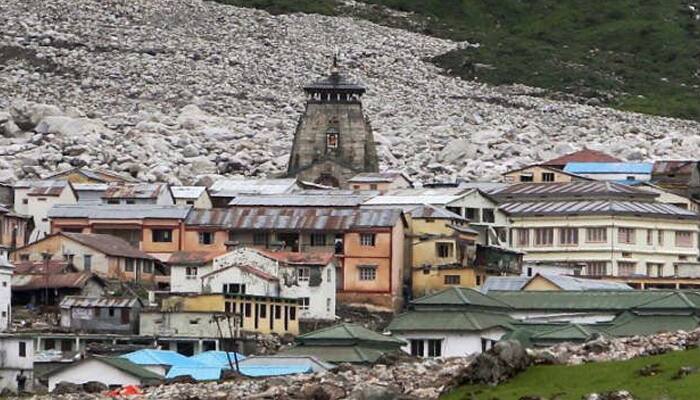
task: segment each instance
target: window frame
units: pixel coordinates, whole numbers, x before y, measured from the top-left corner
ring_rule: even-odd
[[[636,229],[634,228],[622,227],[618,227],[618,243],[623,244],[636,245]]]
[[[534,230],[533,234],[534,238],[534,242],[533,243],[534,247],[554,247],[554,227],[540,227],[538,228],[533,228]]]
[[[460,285],[461,283],[461,276],[459,275],[444,275],[444,284],[447,285]]]
[[[369,282],[376,281],[377,275],[377,266],[365,265],[361,265],[357,267],[358,271],[358,280],[362,282]]]
[[[359,242],[360,242],[360,246],[365,247],[376,247],[376,233],[360,233]]]
[[[151,234],[152,232],[151,238],[153,243],[173,243],[173,229],[152,229]],[[160,237],[160,235],[161,234],[164,236]]]
[[[579,242],[579,228],[575,227],[560,227],[558,234],[559,238],[558,243],[560,246],[569,247],[574,247],[578,246]]]
[[[199,231],[198,234],[198,243],[201,245],[211,245],[215,244],[214,235],[215,237],[214,232],[208,231]],[[208,238],[208,240],[204,239]]]

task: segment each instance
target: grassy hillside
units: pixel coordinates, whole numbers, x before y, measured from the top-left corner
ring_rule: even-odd
[[[621,0],[598,1],[552,0],[367,0],[367,2],[415,13],[421,32],[437,36],[479,43],[480,47],[455,51],[436,58],[437,64],[466,79],[477,79],[494,84],[522,83],[564,93],[627,110],[700,120],[700,3],[693,0]],[[276,13],[300,11],[327,14],[345,13],[334,0],[217,0],[227,3],[266,9]],[[397,25],[397,21],[380,13],[367,13],[359,16],[390,25]],[[698,11],[690,9],[693,2]]]
[[[627,389],[636,399],[645,400],[671,399],[676,400],[694,400],[699,398],[697,390],[700,386],[700,372],[694,372],[679,379],[674,377],[681,367],[700,368],[700,348],[682,352],[675,352],[657,356],[640,358],[622,362],[594,363],[575,366],[540,366],[532,367],[507,383],[494,387],[479,385],[463,387],[443,397],[442,400],[518,400],[526,396],[542,396],[547,399],[570,400],[580,400],[585,394]],[[658,364],[660,372],[653,376],[642,376],[638,371],[652,364]]]

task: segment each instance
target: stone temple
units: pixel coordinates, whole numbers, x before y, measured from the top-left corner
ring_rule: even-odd
[[[363,86],[349,81],[339,73],[335,59],[329,77],[303,87],[307,97],[306,110],[300,118],[296,129],[288,167],[287,176],[328,186],[345,187],[348,179],[361,172],[378,172],[378,159],[370,123],[363,113],[361,98],[366,90]]]

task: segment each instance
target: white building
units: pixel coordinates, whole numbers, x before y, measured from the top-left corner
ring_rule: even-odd
[[[199,209],[210,209],[213,207],[211,198],[207,189],[205,186],[173,186],[171,189],[177,205],[189,205]]]
[[[61,204],[77,204],[77,196],[70,182],[61,180],[47,180],[43,181],[18,181],[15,185],[15,192],[14,207],[16,212],[23,215],[28,215],[32,216],[35,228],[30,235],[30,243],[41,238],[50,232],[50,223],[48,217],[48,212],[54,205]]]
[[[216,257],[218,253],[194,251],[189,252],[176,252],[171,255],[167,261],[170,271],[170,291],[174,293],[202,293],[202,282],[201,277],[213,271],[213,261]]]
[[[6,331],[9,329],[11,322],[11,283],[14,267],[4,256],[0,255],[0,331]]]
[[[48,375],[48,385],[49,393],[53,391],[59,383],[64,382],[78,384],[83,384],[89,382],[99,382],[104,384],[111,388],[120,387],[127,385],[143,386],[160,382],[162,377],[150,371],[123,358],[111,357],[99,357],[95,356],[84,359],[75,363],[64,366],[52,371]]]
[[[32,391],[34,376],[33,377],[34,349],[34,342],[32,337],[14,334],[2,334],[0,337],[0,392],[8,390],[14,393]]]
[[[143,204],[166,205],[175,205],[175,199],[168,184],[164,183],[134,183],[112,182],[102,195],[103,204]]]
[[[201,276],[201,287],[203,292],[216,293],[245,294],[260,296],[295,298],[299,299],[300,319],[335,319],[335,303],[336,283],[334,255],[330,253],[313,253],[267,252],[245,248],[240,248],[214,259],[212,271]],[[174,282],[175,287],[182,287],[182,283]]]

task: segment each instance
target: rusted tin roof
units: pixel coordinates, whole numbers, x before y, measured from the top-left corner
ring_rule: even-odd
[[[60,180],[50,180],[46,181],[35,181],[30,184],[30,188],[27,194],[29,196],[59,196],[63,191],[66,187],[70,185],[69,182]]]
[[[190,251],[179,251],[171,254],[167,261],[167,264],[172,265],[202,265],[211,262],[213,259],[222,254],[221,252]]]
[[[564,166],[568,163],[573,162],[621,162],[622,160],[602,152],[584,148],[584,149],[555,158],[544,162],[539,165],[548,166]]]
[[[101,170],[93,170],[77,167],[61,171],[52,173],[44,176],[43,179],[60,179],[69,176],[70,174],[77,173],[95,181],[104,182],[122,181],[131,182],[138,182],[137,180],[129,176],[121,175],[111,171]]]
[[[206,190],[206,186],[172,186],[171,188],[174,198],[179,199],[198,199]]]
[[[43,274],[47,272],[50,274],[61,274],[67,272],[77,272],[77,269],[66,261],[62,260],[49,260],[47,264],[45,261],[23,261],[13,262],[15,269],[15,274]]]
[[[453,212],[449,211],[444,208],[426,204],[414,207],[407,212],[412,218],[417,219],[438,219],[461,220],[466,220],[461,216]]]
[[[612,182],[594,181],[576,181],[578,182],[560,183],[523,183],[511,185],[489,193],[489,196],[498,201],[503,201],[533,199],[574,198],[586,199],[594,197],[617,198],[635,198],[649,200],[653,200],[659,194],[636,188],[629,185],[624,185]]]
[[[321,208],[283,207],[268,208],[262,207],[239,207],[230,209],[192,210],[185,222],[188,227],[219,227],[229,229],[252,230],[272,230],[341,231],[357,228],[393,227],[402,216],[402,211],[397,209],[343,209]]]
[[[223,268],[217,269],[202,276],[202,279],[221,273],[228,270],[232,268],[237,268],[244,272],[252,274],[257,276],[265,280],[274,282],[279,280],[279,278],[273,275],[252,266],[246,265],[231,265]]]
[[[107,199],[157,199],[161,193],[168,190],[167,184],[163,183],[130,183],[116,182],[110,184],[105,192],[103,193],[102,198]]]
[[[184,219],[190,211],[191,206],[165,206],[149,204],[125,205],[111,205],[107,204],[95,205],[76,204],[78,205],[58,204],[52,207],[48,212],[48,218],[83,218],[113,220],[156,219]]]
[[[350,183],[389,183],[393,182],[398,179],[403,179],[409,183],[413,182],[404,174],[400,172],[364,172],[366,173],[361,173],[354,176],[347,181]]]
[[[291,265],[308,265],[327,266],[333,259],[335,255],[331,252],[311,252],[307,253],[289,252],[260,251],[261,254],[280,262]]]
[[[110,256],[154,260],[154,257],[132,246],[126,241],[118,237],[106,234],[87,234],[62,232],[57,234],[68,238]]]
[[[94,297],[74,296],[66,296],[60,303],[60,308],[70,308],[74,307],[87,308],[132,308],[140,304],[140,301],[136,298],[106,298],[102,297],[98,298]]]
[[[293,178],[287,178],[283,179],[225,179],[214,182],[209,189],[211,197],[233,197],[246,194],[249,195],[264,195],[286,193],[291,192],[299,188],[297,180]]]
[[[77,289],[82,288],[91,280],[95,280],[104,286],[104,281],[95,274],[87,272],[69,272],[71,273],[51,274],[14,274],[11,279],[12,283],[12,291],[24,291],[42,289],[46,288],[51,289]]]
[[[509,202],[501,204],[499,208],[504,212],[512,216],[569,215],[642,215],[680,219],[697,219],[699,214],[670,204],[651,202],[597,200],[582,200],[577,201],[531,202]]]
[[[231,207],[357,207],[372,196],[355,192],[341,191],[310,191],[297,193],[265,195],[249,195],[239,196],[231,200],[228,204]]]

